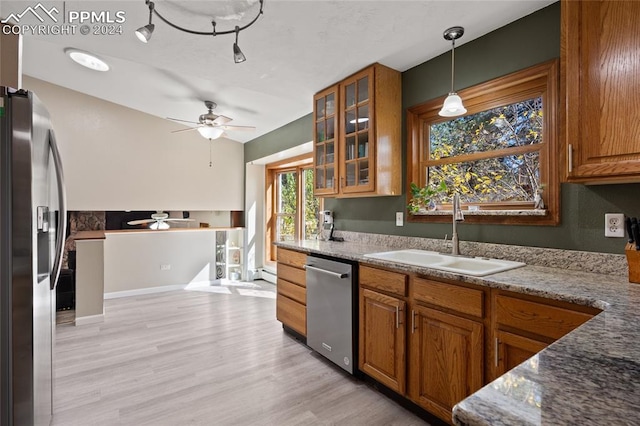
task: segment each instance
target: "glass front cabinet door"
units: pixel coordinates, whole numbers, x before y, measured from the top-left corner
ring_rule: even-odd
[[[314,136],[314,154],[315,186],[314,194],[318,195],[332,195],[338,193],[337,142],[337,138],[338,116],[337,112],[338,104],[338,85],[327,89],[317,94],[314,98],[314,121],[315,125]]]
[[[341,144],[342,152],[340,163],[340,189],[342,193],[369,192],[374,190],[374,175],[375,165],[372,147],[369,142],[373,137],[371,125],[373,109],[371,99],[373,78],[373,69],[370,68],[359,73],[346,80],[340,85],[341,113],[341,134],[343,143]]]
[[[315,196],[358,197],[400,195],[402,178],[401,161],[401,78],[399,72],[378,64],[374,64],[318,93],[314,98],[314,152]]]

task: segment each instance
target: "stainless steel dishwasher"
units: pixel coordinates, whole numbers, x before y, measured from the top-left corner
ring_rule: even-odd
[[[354,289],[354,268],[351,264],[308,255],[306,265],[307,311],[307,345],[351,374],[354,374],[354,362],[356,362],[354,351],[356,334],[354,328],[355,302]]]

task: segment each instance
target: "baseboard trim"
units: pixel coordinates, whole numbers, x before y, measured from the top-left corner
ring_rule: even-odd
[[[262,272],[261,273],[261,279],[262,279],[273,284],[277,284],[277,275],[275,271],[273,272],[269,270],[263,268]]]
[[[173,285],[153,287],[135,289],[115,292],[104,293],[104,300],[126,297],[142,295],[165,292],[171,291],[182,290],[189,286],[193,286],[195,284],[191,284],[181,285]]]
[[[104,322],[104,313],[102,314],[95,315],[91,315],[80,317],[76,317],[74,323],[75,326],[79,326],[91,324]]]

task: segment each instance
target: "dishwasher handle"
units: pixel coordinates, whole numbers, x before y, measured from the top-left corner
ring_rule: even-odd
[[[319,268],[316,267],[312,265],[305,264],[304,267],[306,269],[330,275],[335,277],[341,279],[347,278],[350,275],[347,273],[339,273]]]

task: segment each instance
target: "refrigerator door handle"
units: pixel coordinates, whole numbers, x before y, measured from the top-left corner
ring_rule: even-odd
[[[55,167],[57,182],[59,209],[57,228],[55,259],[53,264],[50,278],[51,290],[54,290],[57,284],[61,268],[66,235],[66,218],[67,214],[66,195],[61,157],[58,148],[53,130],[49,129],[49,142]]]

